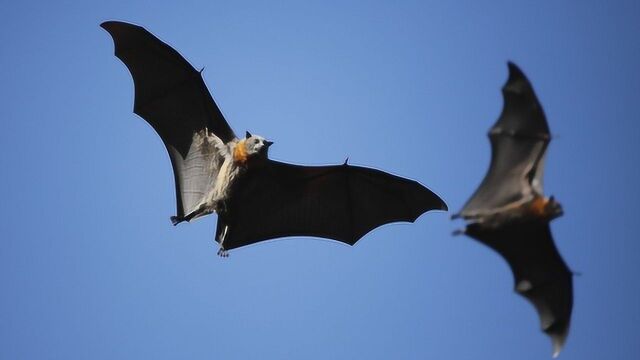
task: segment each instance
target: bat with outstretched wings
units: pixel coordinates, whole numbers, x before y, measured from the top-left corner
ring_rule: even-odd
[[[509,77],[503,88],[504,106],[501,115],[489,132],[492,151],[490,167],[480,186],[458,214],[452,217],[461,217],[469,223],[461,232],[488,246],[497,252],[507,261],[514,275],[516,292],[528,299],[535,307],[539,315],[542,330],[552,338],[554,358],[559,354],[568,334],[573,301],[572,273],[563,260],[555,246],[549,226],[550,221],[562,215],[562,207],[553,197],[544,198],[542,181],[545,153],[551,138],[545,115],[529,81],[515,64],[508,63]]]
[[[241,140],[233,132],[205,86],[202,76],[176,51],[140,26],[110,20],[100,25],[113,36],[116,55],[128,68],[133,78],[135,89],[134,111],[150,124],[160,136],[168,151],[174,172],[177,200],[177,215],[171,218],[175,224],[214,212],[218,214],[216,237],[221,246],[221,254],[225,255],[227,250],[269,239],[290,236],[313,236],[337,240],[351,245],[371,230],[384,224],[401,221],[413,222],[423,213],[433,209],[446,210],[446,205],[438,196],[419,183],[374,169],[347,165],[321,166],[301,166],[269,160],[266,153],[272,143],[261,137],[248,134]]]

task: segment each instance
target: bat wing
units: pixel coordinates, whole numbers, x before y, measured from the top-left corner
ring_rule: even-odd
[[[492,152],[490,167],[482,183],[458,215],[468,219],[481,217],[502,211],[510,205],[531,200],[535,194],[542,195],[542,178],[545,152],[550,139],[550,133],[544,113],[531,85],[525,76],[515,64],[509,63],[509,78],[502,90],[504,101],[504,105],[501,115],[489,133]]]
[[[207,130],[213,133],[225,144],[236,137],[209,93],[200,74],[177,52],[142,27],[122,22],[110,21],[100,24],[112,36],[115,46],[115,54],[128,68],[133,78],[135,90],[134,112],[147,121],[160,136],[167,149],[170,156],[175,178],[177,202],[177,214],[180,218],[192,211],[212,185],[217,173],[218,163],[216,147],[205,138]]]
[[[554,243],[548,223],[541,221],[530,221],[521,223],[515,223],[492,230],[477,224],[470,224],[464,233],[488,246],[500,254],[507,262],[513,272],[516,292],[523,296],[533,304],[539,315],[542,330],[552,338],[555,358],[558,355],[567,337],[569,328],[573,301],[572,274],[560,255]]]
[[[310,167],[294,165],[268,160],[265,165],[252,170],[240,179],[228,205],[228,213],[219,217],[216,238],[219,242],[225,226],[229,227],[224,239],[224,249],[231,249],[269,239],[291,236],[311,236],[332,239],[352,245],[369,231],[384,224],[402,221],[413,222],[426,211],[435,209],[446,210],[447,206],[438,196],[417,182],[396,176],[375,169],[346,165]]]

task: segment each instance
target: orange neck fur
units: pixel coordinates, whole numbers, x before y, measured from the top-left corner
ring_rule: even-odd
[[[549,201],[549,200],[541,196],[539,196],[534,199],[530,206],[530,211],[535,215],[539,217],[542,217],[546,215],[546,208]]]
[[[234,162],[241,164],[245,164],[247,162],[248,158],[247,149],[246,150],[245,140],[240,140],[236,145],[233,152],[233,158]]]

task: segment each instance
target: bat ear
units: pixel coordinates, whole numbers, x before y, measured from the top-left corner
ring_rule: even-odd
[[[270,141],[266,141],[265,139],[264,144],[267,148],[274,144],[274,142]]]
[[[247,138],[247,139],[251,137],[252,135],[250,132],[246,131],[245,138]]]

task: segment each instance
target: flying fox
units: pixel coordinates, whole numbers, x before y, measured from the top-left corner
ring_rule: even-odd
[[[218,215],[215,239],[220,245],[218,255],[227,256],[228,250],[270,239],[291,236],[311,236],[331,239],[353,245],[368,232],[383,224],[401,221],[413,222],[422,214],[430,210],[446,210],[447,206],[441,198],[419,183],[375,169],[348,165],[304,166],[289,164],[268,159],[268,151],[273,142],[246,132],[244,139],[236,136],[208,91],[200,71],[195,70],[179,53],[140,26],[109,20],[100,25],[112,36],[115,46],[115,54],[128,68],[133,78],[135,90],[134,112],[148,122],[159,135],[168,151],[174,173],[177,202],[177,214],[171,218],[174,225],[184,221],[188,222],[214,212]]]
[[[543,190],[543,176],[546,151],[551,140],[551,136],[544,112],[529,81],[521,70],[514,63],[508,62],[509,77],[502,89],[504,105],[501,115],[489,132],[492,151],[490,167],[483,181],[455,218],[460,217],[467,221],[467,227],[454,233],[463,233],[495,250],[507,261],[514,275],[515,291],[530,301],[535,307],[539,315],[542,330],[551,337],[553,345],[553,357],[558,356],[565,342],[569,330],[573,301],[572,273],[560,255],[554,243],[549,225],[551,221],[563,214],[563,207],[553,196],[545,197]]]

